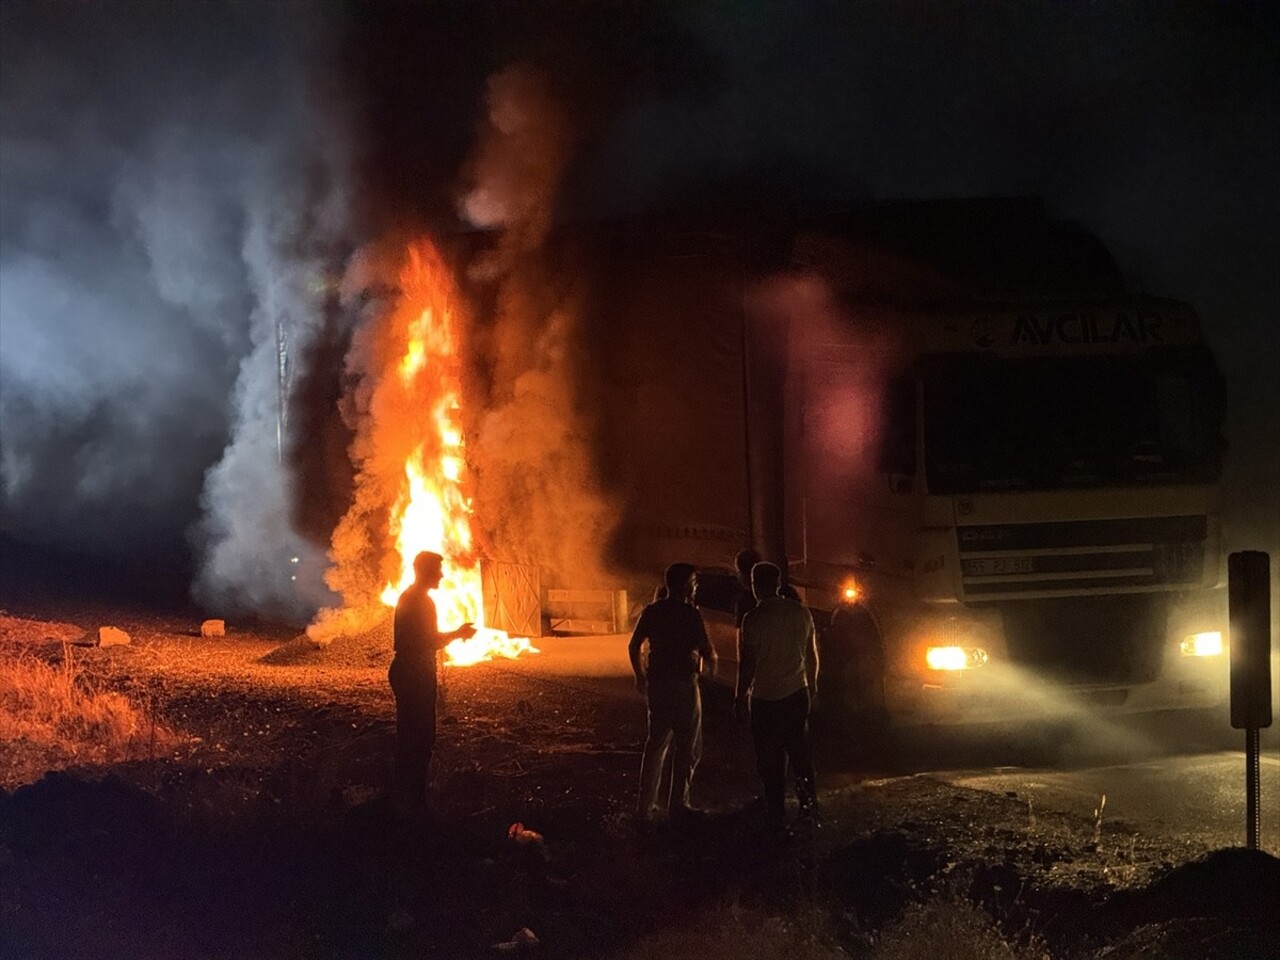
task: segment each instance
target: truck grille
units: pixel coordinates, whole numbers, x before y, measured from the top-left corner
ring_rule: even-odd
[[[1207,520],[1204,516],[1161,517],[960,526],[957,531],[964,595],[975,599],[1031,592],[1046,592],[1065,595],[1098,588],[1132,588],[1195,583],[1202,577]]]
[[[1159,674],[1167,633],[1167,610],[1160,597],[1150,594],[1032,599],[995,603],[1000,612],[1010,661],[1034,671],[1037,675],[1069,684],[1132,684],[1153,681]]]

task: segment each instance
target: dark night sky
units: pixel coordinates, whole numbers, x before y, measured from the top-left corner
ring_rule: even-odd
[[[0,8],[0,510],[13,536],[112,553],[182,542],[202,514],[204,539],[244,519],[220,512],[253,477],[235,467],[261,454],[263,342],[272,310],[305,314],[312,307],[304,280],[374,233],[404,219],[448,230],[461,169],[483,112],[484,77],[517,58],[545,66],[579,126],[578,152],[563,190],[573,216],[627,215],[657,210],[695,185],[763,182],[832,209],[871,199],[1040,194],[1055,216],[1085,224],[1114,251],[1135,290],[1188,299],[1202,314],[1232,391],[1227,489],[1233,546],[1280,547],[1280,341],[1273,332],[1280,293],[1280,19],[1274,5],[1130,3],[729,3],[616,5],[609,14],[584,4],[293,5],[289,4],[33,4],[12,0]]]

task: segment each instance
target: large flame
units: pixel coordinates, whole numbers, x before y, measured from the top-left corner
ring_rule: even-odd
[[[434,591],[440,629],[447,632],[468,621],[478,626],[474,638],[454,640],[445,647],[446,664],[463,666],[498,657],[512,658],[537,651],[526,638],[510,638],[505,632],[485,626],[480,566],[474,551],[471,526],[472,502],[467,493],[468,481],[463,431],[460,416],[462,397],[459,369],[458,326],[451,278],[435,250],[425,241],[410,247],[400,278],[402,299],[393,321],[405,332],[405,344],[397,372],[408,401],[407,409],[425,412],[416,428],[424,435],[404,465],[405,482],[390,517],[399,559],[399,580],[387,584],[380,597],[387,606],[394,606],[401,592],[413,582],[413,558],[424,549],[444,556],[442,584]]]

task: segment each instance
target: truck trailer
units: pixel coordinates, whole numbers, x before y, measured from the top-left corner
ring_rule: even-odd
[[[1225,387],[1191,306],[1127,291],[1110,253],[1086,230],[1051,219],[1036,200],[880,204],[840,217],[758,231],[615,227],[577,245],[576,264],[593,277],[583,349],[605,482],[625,508],[614,551],[620,563],[655,573],[668,561],[690,561],[702,568],[699,600],[729,657],[721,672],[732,677],[732,625],[725,620],[732,554],[747,545],[779,563],[815,615],[823,663],[819,700],[826,709],[901,724],[1011,720],[1214,707],[1226,697],[1225,595],[1217,494],[1224,449]]]

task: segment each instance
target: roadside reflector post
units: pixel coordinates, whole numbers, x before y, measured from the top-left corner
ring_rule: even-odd
[[[1271,726],[1272,716],[1270,668],[1270,567],[1268,554],[1260,551],[1240,551],[1228,556],[1228,586],[1230,637],[1230,706],[1232,727],[1246,730],[1246,844],[1249,849],[1258,849],[1260,828],[1260,729]]]

